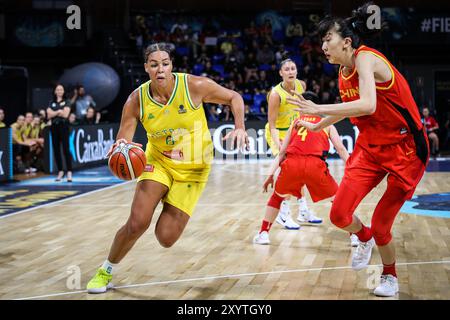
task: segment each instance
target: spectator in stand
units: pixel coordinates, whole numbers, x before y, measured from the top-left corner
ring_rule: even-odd
[[[35,143],[30,140],[26,141],[24,136],[25,124],[25,118],[23,115],[19,115],[16,122],[11,125],[12,131],[13,148],[14,164],[14,171],[20,173],[31,173],[30,162],[30,149]],[[32,172],[36,172],[36,168],[32,168]]]
[[[306,36],[300,44],[299,47],[301,54],[306,60],[308,64],[312,65],[313,63],[312,54],[313,56],[313,48],[310,37],[308,36]]]
[[[248,53],[244,66],[245,65],[244,69],[245,71],[245,82],[247,82],[249,77],[255,72],[259,69],[258,68],[259,65],[252,51]]]
[[[221,52],[224,54],[227,59],[228,57],[233,50],[233,40],[232,35],[229,34],[221,44],[220,47]]]
[[[135,17],[135,23],[133,24],[130,32],[129,35],[130,40],[134,41],[138,50],[142,50],[143,46],[150,40],[151,36],[150,32],[146,24],[145,19],[143,16],[139,15]]]
[[[247,28],[244,29],[244,40],[246,41],[247,45],[250,45],[255,38],[256,40],[259,36],[259,32],[254,21],[252,20]]]
[[[74,113],[70,113],[68,120],[69,120],[69,124],[72,125],[78,125],[79,123],[77,119],[76,120],[76,115]]]
[[[271,20],[267,18],[264,22],[260,29],[260,37],[263,39],[260,39],[268,44],[268,45],[273,46],[273,37],[272,39],[273,33],[273,29],[272,25]]]
[[[267,43],[265,43],[262,48],[257,51],[256,59],[259,64],[271,64],[273,61],[274,63],[275,57],[273,51],[272,51]]]
[[[43,132],[41,126],[41,119],[39,115],[34,115],[33,118],[32,127],[30,133],[29,140],[36,142],[31,148],[32,156],[32,165],[42,171],[44,167],[43,164],[43,159],[44,141]]]
[[[266,93],[271,89],[271,85],[267,79],[266,72],[263,70],[262,69],[259,73],[259,81],[257,82],[256,89],[261,93]]]
[[[4,122],[5,114],[3,108],[0,108],[0,128],[6,127],[6,124]]]
[[[41,120],[41,129],[43,130],[46,126],[50,126],[51,125],[51,121],[47,118],[47,114],[45,109],[39,109],[38,113]]]
[[[296,46],[301,40],[304,34],[303,31],[303,27],[301,23],[294,17],[291,17],[291,22],[287,25],[285,33],[286,37],[286,41],[288,44]]]
[[[426,107],[424,107],[422,111],[422,115],[423,115],[422,121],[426,127],[428,137],[431,143],[431,154],[435,156],[439,156],[439,141],[438,132],[439,126],[436,120],[433,116],[430,115],[430,110]]]
[[[72,165],[71,156],[69,150],[69,123],[68,119],[71,109],[71,101],[65,97],[65,91],[63,85],[57,84],[54,89],[53,94],[53,98],[50,102],[47,112],[48,118],[52,120],[51,131],[53,148],[58,171],[57,177],[55,181],[61,181],[64,175],[63,165],[61,155],[61,144],[66,164],[67,176],[67,182],[72,182]]]
[[[26,141],[29,137],[31,132],[33,119],[33,113],[31,112],[27,112],[25,115],[25,122],[23,128],[23,136]]]
[[[288,58],[289,53],[285,48],[284,44],[281,44],[279,47],[279,48],[275,54],[275,59],[277,64],[280,64],[282,60]]]
[[[100,120],[101,116],[100,112],[96,112],[94,108],[93,107],[89,107],[85,116],[81,122],[80,124],[85,125],[92,125],[100,123]]]
[[[272,63],[269,70],[266,72],[267,78],[268,83],[269,81],[270,86],[273,86],[278,83],[279,79],[279,72],[276,64]]]
[[[337,87],[336,86],[336,82],[334,80],[330,80],[328,84],[328,91],[330,94],[330,98],[333,102],[331,103],[335,103],[334,102],[339,95],[339,91]]]
[[[93,107],[95,108],[96,104],[92,97],[90,95],[86,94],[85,89],[83,85],[78,85],[74,91],[74,94],[70,102],[72,106],[75,106],[75,113],[77,117],[78,121],[79,120],[83,119],[86,114],[88,107],[92,106]]]

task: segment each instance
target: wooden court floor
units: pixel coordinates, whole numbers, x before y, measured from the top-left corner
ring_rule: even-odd
[[[0,299],[237,299],[382,299],[372,295],[372,290],[377,284],[381,269],[378,251],[374,250],[370,266],[365,270],[355,272],[349,268],[352,250],[347,233],[336,229],[328,220],[330,202],[321,202],[309,205],[325,222],[319,226],[304,226],[298,231],[285,230],[275,224],[271,231],[271,246],[253,245],[251,241],[260,225],[268,195],[261,193],[261,186],[270,163],[248,164],[229,163],[214,165],[208,184],[193,216],[180,240],[170,250],[160,247],[152,231],[159,213],[159,206],[151,226],[119,266],[113,278],[116,289],[101,295],[89,295],[84,291],[86,283],[105,259],[116,231],[127,219],[135,185],[133,181],[113,188],[0,219]],[[396,245],[400,294],[392,299],[450,299],[450,219],[399,213],[394,226],[393,234]],[[416,190],[416,195],[450,191],[450,173],[434,173],[427,172]],[[384,182],[362,202],[357,211],[364,222],[369,222],[371,213],[385,188]],[[332,173],[339,182],[343,173],[343,162],[335,161],[329,165]],[[293,203],[293,216],[296,217],[297,206]]]

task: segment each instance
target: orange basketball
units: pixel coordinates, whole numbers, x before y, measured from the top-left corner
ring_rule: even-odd
[[[144,151],[140,147],[130,144],[120,143],[113,151],[109,158],[108,165],[111,172],[118,178],[124,180],[132,180],[138,178],[143,172],[145,168],[146,162],[146,156]]]

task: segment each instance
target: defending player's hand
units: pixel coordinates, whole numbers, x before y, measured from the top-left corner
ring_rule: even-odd
[[[235,145],[235,141],[236,141],[238,150],[242,150],[240,149],[245,146],[245,150],[249,150],[249,143],[248,136],[245,130],[245,129],[238,128],[233,130],[226,135],[225,136],[222,140],[227,140],[231,138],[231,142],[233,146]]]
[[[141,148],[142,148],[142,144],[137,143],[133,142],[129,142],[125,139],[121,138],[122,139],[118,139],[110,148],[106,156],[107,157],[109,157],[114,149],[121,143],[130,144],[136,145],[137,146]]]
[[[302,120],[298,120],[295,124],[295,129],[298,130],[302,127],[304,127],[308,130],[313,132],[317,132],[321,130],[320,129],[318,126],[318,124],[313,123]]]
[[[310,100],[305,99],[302,95],[294,91],[290,91],[294,94],[295,97],[287,97],[286,100],[290,103],[299,107],[293,110],[299,111],[302,114],[311,115],[315,115],[320,114],[319,110],[319,106]]]
[[[263,193],[266,192],[268,192],[268,188],[270,184],[271,189],[272,187],[273,189],[274,177],[273,175],[270,175],[265,181],[263,185]]]

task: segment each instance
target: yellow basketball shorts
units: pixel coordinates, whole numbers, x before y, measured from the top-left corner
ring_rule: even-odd
[[[277,146],[274,142],[271,135],[269,127],[269,125],[267,122],[265,129],[265,136],[267,143],[271,149],[273,156],[277,156],[279,152],[279,150]],[[284,140],[288,131],[288,129],[284,130],[286,129],[279,130],[278,128],[279,139],[282,140]]]
[[[146,169],[137,180],[139,182],[145,180],[152,180],[160,183],[166,185],[169,189],[162,201],[170,204],[191,216],[202,193],[206,185],[206,182],[193,182],[191,181],[187,182],[174,180],[170,172],[155,160],[147,163],[147,169],[150,165],[150,170]]]

